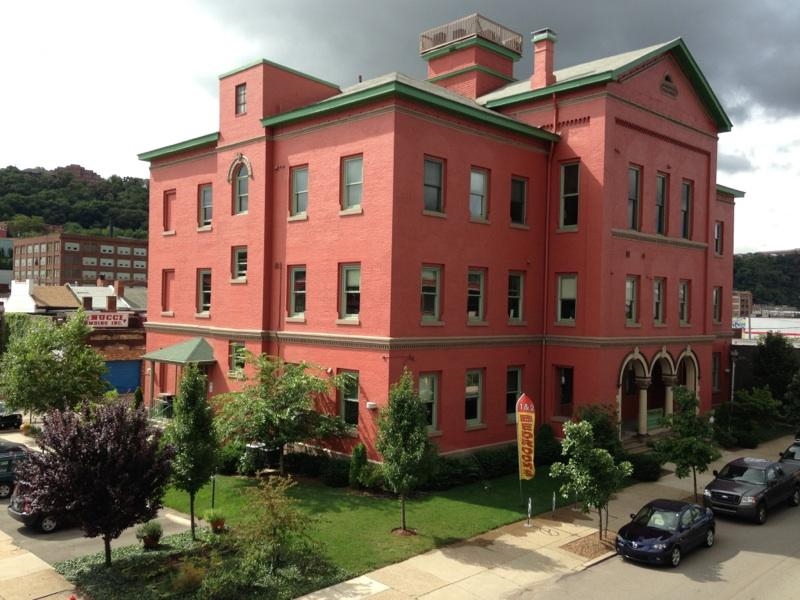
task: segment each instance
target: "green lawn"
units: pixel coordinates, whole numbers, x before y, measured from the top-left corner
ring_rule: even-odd
[[[380,497],[342,488],[330,488],[313,481],[303,481],[293,488],[292,494],[300,500],[300,507],[318,521],[312,524],[312,536],[323,543],[330,558],[335,564],[354,576],[443,545],[449,544],[524,518],[527,510],[527,497],[532,496],[534,513],[549,511],[555,486],[543,468],[534,480],[522,482],[524,503],[520,501],[519,481],[516,476],[508,476],[438,492],[419,493],[407,502],[407,525],[417,530],[418,535],[405,537],[392,535],[390,531],[400,525],[399,501],[392,497]],[[256,482],[252,479],[218,476],[216,480],[215,506],[226,513],[228,523],[235,526],[244,502],[241,491]],[[188,514],[188,497],[186,493],[170,489],[164,498],[164,505]],[[196,506],[198,515],[211,506],[211,485],[199,491]]]

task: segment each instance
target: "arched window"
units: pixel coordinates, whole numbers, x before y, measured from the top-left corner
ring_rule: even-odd
[[[248,211],[249,172],[246,164],[242,163],[235,168],[233,182],[234,186],[233,190],[234,194],[233,210],[234,214],[240,214]]]

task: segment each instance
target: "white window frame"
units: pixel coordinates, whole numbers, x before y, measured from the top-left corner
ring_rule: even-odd
[[[638,231],[640,227],[641,186],[641,168],[637,166],[630,166],[628,169],[628,195],[626,219],[626,226],[628,229]]]
[[[681,229],[680,234],[682,239],[691,239],[692,233],[692,215],[693,193],[693,185],[691,181],[683,180],[681,187],[680,225]]]
[[[661,277],[656,277],[653,281],[653,322],[657,325],[663,325],[665,322],[666,279]]]
[[[690,323],[691,316],[690,312],[691,288],[689,280],[680,280],[678,288],[678,309],[679,323],[682,325],[686,325]]]
[[[361,306],[361,268],[360,264],[345,264],[340,266],[340,279],[339,318],[343,320],[357,320],[360,318]],[[357,297],[358,308],[356,312],[348,312],[348,296],[353,296]],[[357,278],[357,282],[353,281],[351,274]]]
[[[425,157],[423,167],[423,209],[425,212],[440,213],[444,213],[444,189],[445,165],[443,160],[431,157]]]
[[[344,211],[361,208],[363,200],[363,186],[364,180],[363,165],[363,155],[356,155],[342,159],[341,176],[342,185],[341,194],[341,209]],[[351,166],[355,168],[350,169]]]
[[[241,375],[243,372],[246,361],[246,346],[245,342],[238,340],[229,340],[228,345],[228,374]]]
[[[483,385],[483,369],[468,369],[465,375],[465,414],[465,422],[468,427],[482,424]],[[474,399],[476,416],[469,418],[467,416],[468,406]]]
[[[667,231],[667,213],[668,175],[659,172],[656,176],[655,216],[655,230],[658,235],[666,235]]]
[[[248,246],[236,246],[232,248],[231,255],[231,277],[235,280],[246,280],[247,276],[248,258]]]
[[[357,427],[359,422],[359,398],[360,394],[359,379],[359,371],[351,370],[340,370],[338,374],[346,374],[343,385],[339,390],[339,413],[341,418],[349,425]],[[348,407],[352,409],[355,404],[355,422],[348,421]]]
[[[527,209],[528,183],[527,179],[520,177],[512,177],[511,182],[509,203],[509,220],[512,225],[527,225]],[[515,218],[515,206],[519,208],[516,212],[521,212],[521,216]]]
[[[712,321],[718,324],[722,322],[722,287],[718,286],[712,287]]]
[[[307,215],[308,207],[308,193],[309,171],[308,165],[299,165],[291,168],[291,190],[290,215],[295,216]],[[304,178],[299,177],[304,174]]]
[[[243,115],[247,113],[247,83],[236,84],[234,91],[235,99],[235,115]]]
[[[626,324],[630,325],[639,323],[639,277],[635,276],[627,276],[625,283],[625,314]]]
[[[289,300],[288,313],[289,317],[304,317],[307,306],[307,270],[305,265],[296,265],[289,268]],[[297,286],[302,282],[302,290]],[[302,272],[302,278],[298,277]]]
[[[506,371],[506,411],[507,421],[512,422],[516,422],[516,403],[522,393],[523,369],[521,366],[509,366]],[[513,375],[514,381],[513,389],[511,378]]]
[[[557,322],[561,323],[572,324],[576,323],[577,311],[577,293],[578,278],[576,274],[559,274],[557,278]],[[564,316],[569,311],[565,311],[566,305],[563,303],[571,301],[573,305],[572,309],[573,317]]]
[[[513,271],[508,273],[507,306],[507,314],[509,322],[522,322],[524,319],[524,294],[525,274],[522,272]],[[516,280],[516,285],[511,284]]]
[[[715,255],[720,256],[723,254],[724,229],[724,225],[722,221],[715,221],[714,226],[714,251]]]
[[[470,191],[469,204],[470,218],[474,220],[487,220],[488,214],[489,170],[477,167],[472,167],[470,173]]]
[[[439,322],[441,317],[441,296],[442,270],[441,266],[425,265],[421,268],[420,295],[420,308],[422,321]],[[425,301],[432,298],[433,303],[432,310],[427,310],[428,303]]]
[[[486,317],[486,269],[469,269],[467,275],[467,318],[469,322],[484,322]],[[477,299],[477,310],[470,310],[473,306]]]
[[[213,206],[213,190],[211,182],[198,185],[198,227],[206,227],[210,226],[212,222]]]
[[[249,207],[249,183],[250,173],[246,164],[243,162],[235,167],[233,178],[233,214],[244,214],[248,213]]]
[[[418,392],[421,403],[426,407],[427,424],[428,431],[433,431],[437,430],[438,424],[438,412],[439,374],[434,372],[425,372],[419,374],[418,381]]]
[[[569,162],[561,165],[560,194],[559,229],[566,230],[570,230],[577,229],[579,222],[580,190],[580,162]],[[567,171],[575,168],[574,190],[572,186],[567,189]],[[567,216],[572,214],[573,212],[575,216],[567,223]],[[567,203],[575,206],[567,210]]]
[[[211,269],[198,269],[197,274],[197,313],[202,314],[209,313],[211,308],[212,296],[212,273]]]

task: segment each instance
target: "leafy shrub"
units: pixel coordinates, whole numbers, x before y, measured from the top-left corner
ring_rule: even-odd
[[[426,489],[447,489],[459,485],[480,481],[483,477],[483,473],[480,465],[474,456],[469,455],[467,456],[445,457],[441,456],[437,459],[432,478],[423,486]]]
[[[284,455],[284,466],[290,473],[306,475],[310,477],[319,477],[325,466],[330,460],[327,455],[319,453],[298,452],[295,452]]]
[[[714,435],[720,445],[727,448],[734,447],[755,448],[762,441],[760,431],[769,428],[778,416],[778,410],[780,403],[775,400],[768,388],[759,388],[751,390],[737,390],[734,402],[726,402],[715,409]]]
[[[562,453],[561,442],[555,437],[553,429],[550,425],[545,423],[541,425],[534,440],[535,448],[534,461],[537,466],[547,466],[561,459]]]
[[[382,465],[375,463],[366,463],[361,471],[359,479],[359,484],[366,489],[376,491],[384,491],[388,489]]]
[[[201,586],[206,573],[206,569],[200,566],[190,563],[183,563],[173,578],[170,586],[173,593],[182,594],[187,594],[199,590]]]
[[[232,475],[237,473],[239,462],[245,453],[245,449],[243,443],[233,442],[229,442],[220,448],[218,467],[220,473],[226,475]]]
[[[653,452],[645,452],[647,453],[627,454],[621,458],[631,463],[633,470],[631,477],[639,481],[656,481],[660,479],[661,473],[661,467],[663,463],[663,459],[660,454]]]
[[[512,444],[496,448],[482,449],[475,452],[474,457],[481,469],[483,478],[491,478],[509,474],[516,472],[518,468],[518,457],[516,445]]]
[[[349,482],[350,460],[346,459],[331,459],[326,462],[322,469],[320,476],[321,482],[325,485],[331,487],[344,487],[348,486]]]
[[[358,443],[353,449],[350,462],[349,475],[349,486],[352,488],[358,488],[362,483],[362,473],[367,463],[367,456],[366,449],[363,443]]]
[[[594,438],[595,447],[606,449],[614,458],[622,454],[622,445],[619,439],[617,427],[617,414],[615,408],[609,405],[592,404],[580,407],[578,411],[578,421],[588,421],[591,425]]]
[[[160,539],[163,534],[163,529],[160,523],[155,520],[151,520],[137,527],[135,534],[137,539],[141,540],[146,537]]]

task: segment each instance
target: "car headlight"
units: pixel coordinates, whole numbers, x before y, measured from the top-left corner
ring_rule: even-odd
[[[703,495],[706,497],[711,497],[711,491],[708,489],[704,489]]]
[[[655,543],[657,544],[653,544],[652,547],[655,550],[663,550],[667,548],[667,544],[663,543]]]
[[[743,504],[755,504],[756,502],[756,498],[755,496],[751,496],[747,495],[749,496],[743,496],[741,499],[740,503]]]

